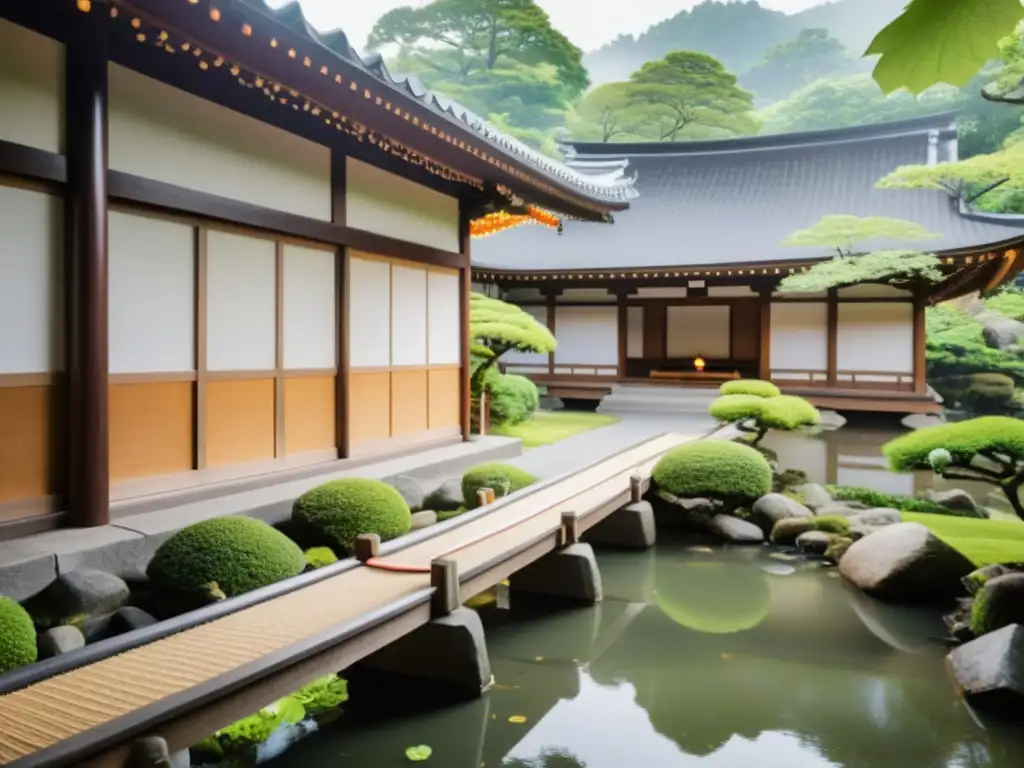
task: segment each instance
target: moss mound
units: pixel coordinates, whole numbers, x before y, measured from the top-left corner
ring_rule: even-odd
[[[307,565],[315,569],[318,569],[333,564],[339,560],[332,549],[328,547],[313,547],[305,550],[304,555]]]
[[[810,402],[801,397],[785,395],[765,399],[759,414],[759,420],[763,426],[773,429],[791,430],[815,425],[820,422],[820,413]]]
[[[32,619],[24,608],[12,599],[0,596],[0,674],[33,663],[37,660],[37,645],[36,634]]]
[[[306,544],[317,547],[326,546],[337,552],[352,553],[355,540],[360,534],[377,533],[384,542],[409,532],[412,524],[410,508],[399,492],[391,486],[379,480],[358,478],[345,478],[326,483],[308,491],[294,501],[292,517],[297,536]]]
[[[532,485],[537,479],[532,475],[516,467],[500,463],[487,463],[472,467],[465,472],[461,481],[461,486],[466,509],[473,509],[478,508],[477,491],[483,488],[490,488],[494,490],[495,496],[499,498],[510,494]]]
[[[730,423],[759,417],[762,411],[763,406],[768,402],[765,398],[748,394],[727,394],[719,397],[712,402],[708,409],[709,415],[718,421]]]
[[[721,395],[747,395],[765,398],[772,398],[780,396],[781,393],[778,387],[770,382],[757,379],[740,379],[723,383],[720,387],[719,391]]]
[[[780,520],[774,525],[769,540],[774,544],[781,544],[786,545],[793,544],[801,534],[810,531],[818,531],[835,534],[842,537],[849,537],[851,532],[849,519],[840,515],[832,516],[789,518]]]
[[[953,465],[967,466],[976,454],[986,451],[1004,455],[1015,461],[1024,461],[1024,421],[1006,416],[985,416],[965,421],[938,425],[910,432],[887,443],[881,448],[893,471],[905,471],[930,468],[929,454],[937,450],[948,451]]]
[[[211,519],[183,528],[158,548],[147,569],[147,574],[156,586],[176,592],[197,593],[208,591],[211,584],[215,584],[229,598],[299,574],[306,565],[302,550],[286,536],[264,522],[249,517],[233,516]]]
[[[653,471],[653,478],[659,489],[680,498],[708,498],[739,504],[753,501],[771,491],[773,478],[771,467],[763,455],[753,448],[736,442],[717,440],[699,440],[678,447],[666,453],[658,462]]]
[[[710,634],[729,634],[750,629],[758,625],[767,615],[770,602],[770,591],[766,580],[758,570],[735,564],[692,562],[673,563],[658,563],[655,576],[656,603],[663,613],[678,625],[694,631]]]

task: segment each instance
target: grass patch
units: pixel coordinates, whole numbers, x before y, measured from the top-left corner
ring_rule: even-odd
[[[528,420],[520,424],[508,426],[496,426],[491,429],[491,434],[522,439],[524,448],[531,448],[551,444],[571,436],[597,428],[614,424],[620,420],[616,417],[589,412],[567,411],[538,411]]]
[[[916,522],[926,526],[939,538],[959,551],[980,567],[988,564],[1024,561],[1024,521],[1014,520],[992,520],[958,517],[905,511],[900,514],[905,522]]]

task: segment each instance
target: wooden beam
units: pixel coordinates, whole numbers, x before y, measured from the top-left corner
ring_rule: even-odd
[[[470,376],[471,372],[470,351],[470,298],[472,281],[471,258],[470,201],[463,199],[460,203],[459,230],[459,239],[463,262],[460,272],[460,294],[462,298],[462,304],[460,317],[461,355],[460,397],[460,417],[463,441],[471,440],[471,389]]]
[[[628,309],[625,292],[617,292],[617,298],[618,320],[618,374],[620,378],[625,378],[627,374],[628,360]]]
[[[546,299],[547,317],[546,322],[549,330],[554,336],[556,329],[556,297],[560,292],[546,292]],[[554,351],[548,352],[548,374],[554,374],[555,355]]]
[[[106,13],[81,14],[80,22],[88,27],[66,41],[66,122],[68,182],[66,201],[67,400],[69,425],[67,447],[69,521],[75,526],[100,526],[109,523],[108,326],[108,241],[107,226],[108,206],[107,179],[108,175]]]
[[[771,303],[772,291],[768,289],[761,292],[760,297],[760,333],[759,356],[759,379],[770,380],[771,376],[770,356],[771,352]]]
[[[827,386],[832,387],[837,387],[837,350],[838,328],[838,296],[837,289],[833,288],[828,290],[827,297]]]
[[[339,247],[336,258],[336,349],[337,371],[335,379],[335,440],[339,459],[348,458],[350,453],[348,388],[349,384],[349,306],[348,302],[349,262],[346,247]],[[332,223],[345,226],[347,214],[347,189],[346,156],[339,151],[331,150],[331,201]]]
[[[926,319],[925,312],[927,304],[927,296],[919,295],[915,297],[913,309],[913,358],[914,389],[915,393],[925,393],[927,388],[926,379]]]

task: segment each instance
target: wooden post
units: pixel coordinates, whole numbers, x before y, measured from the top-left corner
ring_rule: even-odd
[[[579,543],[581,534],[579,527],[579,518],[576,512],[570,511],[566,511],[561,514],[561,538],[563,546]]]
[[[771,305],[772,289],[768,288],[760,291],[760,325],[759,378],[766,381],[771,379]]]
[[[486,488],[481,488],[477,490],[477,506],[485,506],[493,501],[494,493],[492,489]]]
[[[348,399],[349,369],[348,336],[349,332],[348,289],[349,278],[348,269],[349,264],[346,249],[339,247],[336,259],[336,331],[337,335],[335,397],[335,436],[338,459],[348,458],[350,453],[348,423],[349,404]],[[339,150],[331,149],[331,195],[332,223],[345,227],[347,219],[347,167],[346,156]]]
[[[463,441],[469,441],[471,437],[470,330],[470,298],[472,282],[471,261],[471,242],[469,202],[462,199],[459,210],[459,233],[460,251],[464,258],[464,262],[460,272],[460,293],[462,300],[460,319],[461,359],[460,394],[460,415]],[[481,429],[484,424],[481,419]]]
[[[496,499],[496,494],[494,490],[490,488],[485,488],[487,495],[487,504],[494,503]]]
[[[375,533],[368,533],[358,535],[355,542],[355,554],[357,559],[361,562],[365,562],[380,555],[381,540],[379,535]]]
[[[637,503],[641,501],[643,496],[643,477],[638,473],[632,473],[629,479],[630,489],[630,503]]]
[[[551,291],[546,293],[547,326],[550,332],[554,335],[556,331],[556,300],[557,292]],[[548,375],[554,375],[555,353],[553,351],[548,353]]]
[[[833,388],[837,386],[837,350],[838,328],[838,291],[834,288],[828,290],[827,297],[827,386]]]
[[[107,107],[107,14],[98,10],[88,14],[76,14],[76,28],[66,39],[66,124],[68,181],[66,196],[66,375],[68,417],[67,456],[67,505],[70,523],[75,526],[99,526],[109,523],[108,330],[107,178],[108,166]]]
[[[627,375],[628,361],[628,314],[627,297],[625,291],[619,291],[617,295],[618,323],[618,375],[619,379],[625,379]]]
[[[431,585],[435,591],[432,597],[431,606],[433,618],[441,618],[449,615],[461,606],[460,587],[456,560],[439,558],[431,561]]]
[[[914,392],[922,395],[927,391],[926,350],[926,314],[927,300],[925,296],[920,295],[915,297],[913,309],[913,349],[914,353],[913,366]]]

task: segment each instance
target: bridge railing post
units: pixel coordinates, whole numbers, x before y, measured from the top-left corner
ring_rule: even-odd
[[[357,536],[355,543],[355,554],[357,559],[361,562],[365,562],[380,555],[381,540],[379,535],[375,533],[368,533]]]
[[[494,490],[490,488],[481,488],[477,490],[477,502],[478,506],[485,506],[492,503],[496,500],[496,495]]]
[[[461,606],[460,588],[457,563],[454,559],[439,558],[431,561],[431,585],[435,590],[432,597],[431,610],[434,618],[440,618],[449,615]]]
[[[573,511],[566,511],[561,514],[561,542],[563,547],[578,543],[580,542],[580,536],[579,515]]]
[[[643,477],[639,472],[635,472],[629,477],[630,493],[630,503],[637,503],[641,501],[643,496]]]

